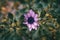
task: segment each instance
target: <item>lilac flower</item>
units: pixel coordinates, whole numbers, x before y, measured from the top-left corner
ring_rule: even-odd
[[[25,23],[28,27],[29,31],[31,31],[33,29],[37,30],[38,24],[39,26],[38,21],[38,15],[36,14],[35,13],[32,9],[28,11],[30,12],[26,13],[28,14],[24,14],[25,18],[25,19],[24,25]]]

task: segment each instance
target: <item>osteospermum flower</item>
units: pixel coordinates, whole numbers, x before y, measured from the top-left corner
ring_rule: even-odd
[[[29,31],[31,31],[33,29],[37,30],[38,24],[39,26],[38,21],[38,15],[36,14],[35,13],[33,10],[28,10],[30,11],[26,14],[24,14],[25,18],[25,20],[24,25],[25,23],[28,27]]]

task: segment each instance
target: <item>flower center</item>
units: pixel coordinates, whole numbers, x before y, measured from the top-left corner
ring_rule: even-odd
[[[28,19],[28,23],[32,24],[34,22],[34,18],[33,17],[29,17]]]

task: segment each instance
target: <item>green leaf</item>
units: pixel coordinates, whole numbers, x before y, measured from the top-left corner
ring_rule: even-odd
[[[13,20],[13,15],[10,13],[8,13],[8,18],[12,20]]]

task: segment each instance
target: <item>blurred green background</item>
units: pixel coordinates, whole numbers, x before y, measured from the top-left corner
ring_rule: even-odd
[[[60,40],[60,0],[0,0],[0,40]],[[39,24],[41,25],[38,27],[38,30],[32,30],[32,31],[28,31],[28,27],[22,23],[24,22],[24,17],[23,14],[26,14],[26,12],[28,12],[29,9],[33,9],[38,15],[39,16]],[[5,10],[1,10],[4,9],[2,7],[7,7],[7,5],[9,5],[7,2],[11,1],[10,2],[14,2],[14,5],[13,8],[16,8],[14,10],[16,9],[15,13],[11,14],[11,11],[10,14],[8,14],[8,17],[6,18],[3,17],[1,18],[2,14],[1,14],[1,11],[4,11],[5,12]],[[21,6],[20,9],[18,8],[19,5]],[[21,5],[22,5],[22,6]]]

